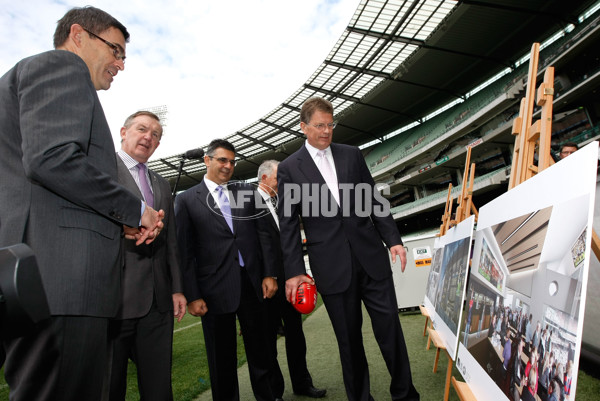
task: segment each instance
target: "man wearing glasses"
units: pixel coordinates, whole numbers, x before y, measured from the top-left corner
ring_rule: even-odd
[[[120,244],[122,235],[138,244],[152,242],[162,228],[163,211],[157,212],[117,182],[117,167],[113,140],[96,91],[109,89],[114,78],[124,68],[125,44],[130,35],[122,24],[104,11],[91,7],[71,9],[59,22],[54,35],[54,50],[24,59],[0,78],[0,150],[0,247],[26,242],[35,254],[52,317],[21,337],[2,340],[6,356],[4,370],[12,400],[100,400],[107,361],[107,321],[118,312],[120,286]]]
[[[263,259],[261,249],[269,249],[269,238],[265,227],[266,219],[261,219],[254,202],[254,189],[247,184],[230,182],[235,166],[235,150],[232,144],[224,140],[216,139],[209,144],[204,159],[207,171],[202,182],[177,196],[175,203],[177,237],[182,259],[181,263],[185,297],[188,301],[188,312],[195,316],[201,316],[210,375],[212,400],[239,400],[239,389],[237,375],[237,343],[236,316],[240,323],[249,369],[253,392],[257,400],[266,401],[275,400],[270,382],[275,358],[269,350],[267,339],[265,307],[262,300],[273,296],[277,289],[276,268],[270,260]]]
[[[309,261],[316,285],[328,312],[338,343],[346,393],[349,400],[371,400],[368,366],[362,340],[362,302],[369,313],[374,333],[391,376],[391,400],[419,400],[419,395],[413,385],[407,351],[398,315],[398,309],[389,257],[384,243],[389,249],[393,260],[400,258],[403,272],[406,264],[406,254],[396,225],[389,212],[389,203],[376,192],[375,184],[359,149],[355,147],[332,143],[333,130],[336,124],[333,119],[333,105],[328,101],[316,96],[305,101],[300,112],[300,127],[306,136],[306,142],[300,149],[279,164],[278,173],[279,203],[278,210],[286,283],[287,301],[294,302],[298,286],[303,282],[313,282],[306,274],[302,250],[299,217],[302,221],[306,237]]]
[[[578,150],[578,146],[576,143],[570,142],[569,142],[562,144],[559,153],[560,160],[561,160],[576,152]]]

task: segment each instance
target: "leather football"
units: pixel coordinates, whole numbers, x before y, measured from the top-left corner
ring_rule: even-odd
[[[317,300],[317,293],[316,286],[309,283],[304,282],[299,285],[296,294],[296,301],[293,305],[297,311],[303,314],[307,314],[312,312],[316,306]]]

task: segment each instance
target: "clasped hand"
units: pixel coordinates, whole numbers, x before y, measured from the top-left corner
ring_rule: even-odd
[[[125,239],[135,240],[137,246],[143,243],[150,244],[157,237],[164,226],[163,220],[165,215],[164,211],[162,209],[157,211],[147,205],[146,206],[141,221],[141,226],[136,228],[132,227],[124,226]]]

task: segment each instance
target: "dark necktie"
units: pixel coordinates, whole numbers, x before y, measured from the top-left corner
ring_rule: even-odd
[[[273,208],[275,212],[276,215],[278,210],[278,205],[277,196],[273,196],[269,198],[269,199]]]

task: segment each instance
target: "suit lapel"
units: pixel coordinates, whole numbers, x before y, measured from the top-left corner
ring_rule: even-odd
[[[299,152],[297,159],[298,161],[298,167],[301,172],[307,177],[309,182],[315,182],[319,184],[326,184],[319,170],[310,154],[304,145],[303,145]]]
[[[336,144],[332,143],[330,147],[334,161],[338,183],[348,182],[347,177],[348,170],[347,166],[348,166],[345,156],[345,153],[341,151],[341,150]]]
[[[138,196],[140,200],[143,200],[143,196],[140,190],[131,174],[131,173],[119,155],[116,155],[119,181],[129,190],[137,196]]]
[[[261,203],[261,207],[265,212],[265,216],[266,214],[267,218],[272,226],[279,231],[279,228],[272,213],[267,204],[267,200],[264,199],[261,194],[257,194],[259,195],[259,202]]]
[[[158,179],[153,171],[149,170],[150,178],[151,176],[152,185],[152,189],[154,201],[155,209],[159,211],[162,207],[164,210],[164,206],[161,201],[162,199],[162,192],[159,184]]]

